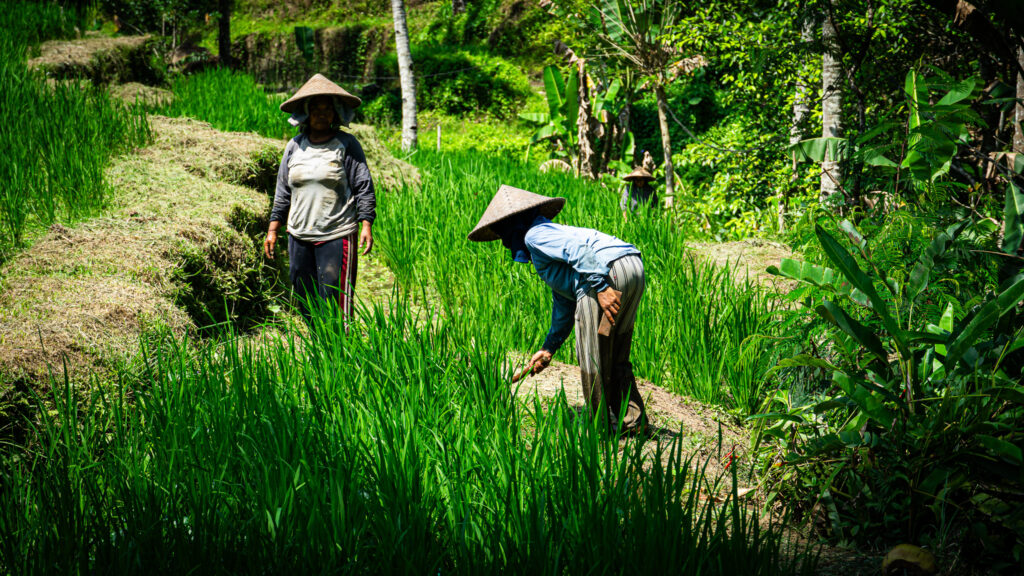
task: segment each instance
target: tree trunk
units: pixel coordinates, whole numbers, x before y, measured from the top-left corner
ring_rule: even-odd
[[[842,101],[842,83],[841,68],[837,57],[836,30],[830,17],[825,17],[822,28],[823,47],[822,58],[822,111],[823,137],[839,137],[842,129],[841,115]],[[819,199],[823,204],[830,200],[839,190],[840,175],[838,162],[827,154],[821,166],[822,170]]]
[[[628,95],[625,103],[617,118],[618,125],[619,129],[615,135],[615,140],[613,144],[613,153],[614,159],[621,159],[625,153],[624,146],[626,137],[630,130],[631,109],[630,100],[632,96]]]
[[[1013,151],[1019,154],[1024,154],[1024,103],[1024,73],[1017,71],[1016,96],[1018,100],[1014,108],[1014,126]],[[1018,61],[1021,68],[1024,68],[1024,47],[1018,47]]]
[[[220,65],[226,67],[233,67],[233,63],[231,55],[231,45],[230,22],[232,0],[219,0],[219,9],[220,15],[218,33],[218,57]]]
[[[806,77],[802,72],[798,72],[796,82],[792,118],[792,124],[790,128],[790,144],[794,145],[800,142],[804,136],[802,126],[810,112],[809,99],[809,88]],[[796,154],[793,152],[792,163],[792,174],[789,188],[782,193],[778,201],[778,231],[781,233],[785,232],[785,212],[789,194],[798,179]],[[802,19],[800,39],[802,43],[801,52],[805,52],[814,40],[815,19],[807,13]]]
[[[454,15],[463,14],[466,10],[466,0],[452,0],[452,11]]]
[[[655,91],[656,95],[660,128],[664,153],[664,159],[665,181],[666,182],[664,203],[666,208],[671,208],[674,200],[674,175],[671,156],[671,143],[667,115],[667,98],[662,84],[658,81],[655,85]]]
[[[597,161],[595,147],[596,134],[595,127],[597,123],[592,115],[586,69],[584,59],[577,60],[579,78],[578,89],[578,113],[577,120],[578,164],[579,174],[593,179],[597,178]]]
[[[392,0],[392,5],[395,33],[396,49],[399,71],[402,99],[402,150],[407,152],[417,147],[417,109],[414,79],[404,3],[404,0]]]

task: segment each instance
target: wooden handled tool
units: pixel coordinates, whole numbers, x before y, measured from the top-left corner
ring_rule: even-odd
[[[599,308],[601,318],[598,329],[598,335],[601,337],[609,337],[611,333],[612,324],[604,310]],[[612,289],[613,293],[618,297],[621,296],[621,292]]]
[[[533,365],[528,365],[514,375],[513,375],[512,379],[512,383],[516,383],[530,373]]]

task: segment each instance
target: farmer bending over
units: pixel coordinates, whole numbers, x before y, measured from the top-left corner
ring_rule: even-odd
[[[584,394],[588,405],[595,414],[603,413],[612,429],[624,432],[640,432],[646,428],[647,421],[642,398],[637,388],[630,360],[635,315],[644,290],[645,282],[640,252],[635,246],[599,231],[556,224],[551,221],[564,206],[565,199],[547,197],[502,184],[469,237],[471,241],[501,240],[515,262],[525,263],[532,262],[538,274],[552,289],[553,300],[551,326],[542,347],[530,358],[530,371],[535,374],[547,367],[552,357],[572,331],[574,319],[577,330],[577,351]],[[610,323],[610,334],[599,337],[599,327],[603,317]]]

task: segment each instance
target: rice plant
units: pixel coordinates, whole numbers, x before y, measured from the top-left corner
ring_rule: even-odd
[[[269,96],[249,75],[223,68],[216,68],[189,76],[180,76],[172,82],[171,88],[175,96],[171,104],[155,108],[155,112],[169,116],[187,116],[208,122],[218,129],[229,131],[252,131],[271,138],[291,138],[297,130],[288,124],[286,115],[280,111],[279,106],[284,100],[284,96]]]
[[[43,31],[26,32],[25,27],[37,26],[46,33],[60,33],[66,25],[52,5],[28,3],[24,5],[0,5],[0,108],[9,112],[0,134],[0,145],[7,151],[0,165],[0,245],[0,262],[12,247],[20,246],[27,226],[48,226],[57,220],[68,221],[95,214],[105,201],[104,168],[112,155],[144,144],[151,137],[144,112],[112,100],[105,92],[75,83],[55,83],[49,86],[41,73],[26,69],[26,57],[31,41],[39,40]]]
[[[543,174],[514,160],[471,153],[437,154],[421,151],[411,159],[420,166],[423,186],[379,193],[384,225],[378,227],[379,246],[400,282],[410,286],[432,285],[453,329],[464,341],[482,342],[520,351],[533,351],[541,345],[550,320],[550,292],[530,266],[514,265],[500,243],[476,244],[465,239],[500,184],[505,183],[547,195],[567,197],[566,207],[556,220],[560,223],[598,229],[635,244],[642,251],[648,286],[638,315],[632,355],[638,375],[683,394],[748,414],[756,410],[767,373],[784,349],[775,301],[749,281],[735,279],[730,271],[690,257],[685,244],[687,233],[654,209],[624,220],[618,208],[618,191],[561,174]],[[566,361],[573,361],[574,340],[570,338],[559,353]]]
[[[0,463],[0,574],[111,573],[518,573],[541,574],[614,573],[761,575],[808,573],[814,564],[730,496],[723,504],[707,497],[711,482],[692,472],[679,443],[660,444],[654,456],[645,455],[639,442],[620,442],[565,405],[521,407],[510,394],[501,345],[466,342],[443,321],[414,322],[401,302],[387,311],[380,307],[363,313],[364,325],[346,336],[335,310],[317,311],[310,339],[273,341],[258,348],[226,341],[199,348],[176,340],[150,352],[147,371],[103,392],[100,386],[85,399],[56,381],[57,410],[43,419],[31,449],[2,448]]]

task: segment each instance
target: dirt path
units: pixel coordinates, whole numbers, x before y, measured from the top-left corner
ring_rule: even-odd
[[[741,488],[749,472],[748,457],[750,439],[747,431],[733,423],[728,415],[643,380],[638,380],[638,387],[643,397],[651,426],[651,436],[645,449],[650,455],[656,451],[659,443],[682,441],[684,454],[694,454],[694,468],[706,466],[707,478],[731,476],[726,469],[731,463],[738,465]],[[516,397],[523,403],[530,403],[539,398],[542,405],[549,404],[563,394],[568,405],[582,413],[586,408],[578,366],[554,361],[544,372],[525,378],[511,387]],[[508,366],[517,370],[526,365],[529,356],[519,353],[509,355]],[[726,485],[731,488],[731,479]]]

